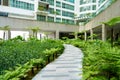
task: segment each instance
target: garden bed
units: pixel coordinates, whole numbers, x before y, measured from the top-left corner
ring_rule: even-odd
[[[50,62],[54,60],[54,59],[58,57],[56,54],[60,55],[63,52],[64,48],[61,42],[56,40],[57,41],[53,40],[50,40],[46,39],[48,40],[41,40],[43,41],[35,40],[24,41],[16,40],[0,41],[0,80],[30,80],[30,78],[31,78],[41,69]]]

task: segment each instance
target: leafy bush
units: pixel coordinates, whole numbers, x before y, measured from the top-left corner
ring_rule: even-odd
[[[83,63],[83,80],[120,80],[120,51],[118,47],[114,47],[112,48],[110,44],[111,43],[105,42],[103,42],[99,40],[88,41],[86,42],[87,41],[74,40],[70,40],[66,42],[69,43],[73,44],[73,45],[78,47],[81,48],[84,54]]]
[[[49,39],[47,40],[40,41],[36,40],[38,41],[34,40],[30,40],[26,42],[24,41],[20,41],[12,40],[4,41],[0,42],[0,74],[4,74],[5,72],[5,70],[13,70],[17,69],[14,67],[18,64],[23,65],[28,62],[32,59],[45,59],[46,56],[45,55],[43,52],[44,50],[54,48],[56,49],[57,48],[61,49],[61,53],[63,50],[64,49],[62,44],[58,41],[50,40]]]

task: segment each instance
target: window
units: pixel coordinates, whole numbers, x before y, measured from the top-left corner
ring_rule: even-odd
[[[80,0],[80,5],[85,4],[91,3],[95,3],[97,1],[95,0]]]
[[[53,8],[49,8],[49,10],[48,10],[50,14],[54,14],[54,9]]]
[[[40,0],[46,2],[48,0]]]
[[[9,6],[14,7],[15,7],[28,10],[34,10],[34,4],[24,2],[16,0],[9,0]]]
[[[61,18],[56,18],[56,22],[61,22]]]
[[[91,10],[91,6],[87,6],[83,7],[80,7],[80,12],[89,11]],[[96,6],[95,5],[95,7],[96,7]]]
[[[61,2],[57,1],[56,2],[56,7],[61,7]]]
[[[6,0],[3,0],[3,5],[8,6],[8,2],[10,1]]]
[[[54,17],[52,17],[48,16],[48,21],[53,22],[54,22]]]
[[[63,0],[71,3],[74,3],[74,0]]]
[[[61,11],[57,9],[56,8],[56,13],[57,15],[61,15]]]
[[[1,4],[1,0],[0,1],[0,6]]]
[[[66,11],[62,11],[62,16],[70,17],[74,17],[74,13],[68,12]]]
[[[48,1],[50,5],[54,5],[54,0],[48,0]]]
[[[46,21],[46,16],[41,15],[37,15],[37,20],[40,21]]]
[[[0,16],[3,16],[8,17],[8,13],[0,12]]]
[[[62,3],[62,8],[69,9],[70,10],[74,10],[74,6],[64,3]]]
[[[99,5],[99,6],[104,2],[106,1],[104,0],[100,0],[98,1]]]
[[[62,19],[62,22],[65,23],[70,24],[74,24],[74,20],[64,19]]]
[[[96,5],[93,5],[92,8],[92,10],[96,10]]]
[[[91,1],[94,3],[97,1],[95,0]]]

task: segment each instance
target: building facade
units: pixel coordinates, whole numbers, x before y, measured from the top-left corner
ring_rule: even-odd
[[[65,23],[74,24],[74,15],[76,11],[75,10],[75,2],[76,4],[75,0],[0,0],[0,14],[1,16],[5,16],[19,18],[29,19],[41,21],[45,21],[56,22]]]
[[[111,0],[0,0],[0,15],[3,16],[19,18],[29,19],[33,20],[44,21],[54,22],[63,23],[72,24],[76,24],[76,22],[75,18],[79,18],[78,17],[81,19],[86,18],[92,18],[93,16],[98,14],[108,6],[113,1]]]

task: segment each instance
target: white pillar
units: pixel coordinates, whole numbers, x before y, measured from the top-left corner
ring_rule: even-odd
[[[105,24],[102,24],[102,40],[105,41],[106,41],[106,36],[107,38],[106,33],[107,35],[106,28]]]
[[[93,40],[93,29],[90,29],[90,32],[91,40]]]
[[[59,30],[56,30],[56,39],[59,39]]]
[[[30,39],[33,35],[33,33],[30,29],[29,31],[29,37]]]
[[[46,17],[46,23],[48,20],[48,14]]]
[[[4,33],[4,38],[3,39],[7,40],[11,38],[11,34],[10,30],[5,30]]]
[[[78,39],[78,32],[74,32],[75,38],[76,39]]]
[[[86,42],[87,38],[87,32],[85,30],[84,35],[84,39]]]

